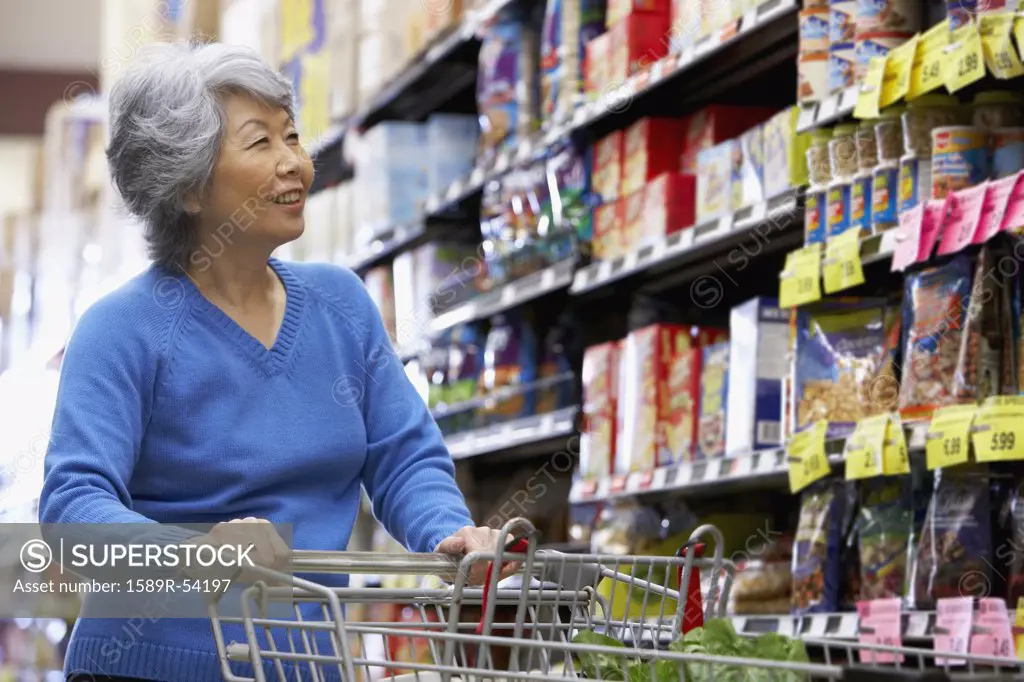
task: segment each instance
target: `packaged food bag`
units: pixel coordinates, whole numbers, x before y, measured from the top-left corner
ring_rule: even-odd
[[[842,590],[841,579],[843,574],[842,559],[850,523],[850,511],[855,499],[852,486],[842,481],[827,480],[811,486],[802,493],[800,511],[793,556],[793,582],[791,612],[796,615],[831,612],[838,610]]]
[[[860,598],[865,600],[902,597],[906,587],[908,549],[913,530],[913,509],[912,486],[910,477],[884,477],[864,481],[861,485],[861,501],[858,526],[858,542],[861,573],[860,586]]]
[[[500,389],[528,384],[536,380],[537,372],[537,347],[535,334],[530,321],[525,313],[516,311],[495,316],[492,320],[485,347],[483,365],[478,386],[482,398]],[[535,394],[527,391],[485,405],[479,409],[486,424],[533,415],[535,408]]]

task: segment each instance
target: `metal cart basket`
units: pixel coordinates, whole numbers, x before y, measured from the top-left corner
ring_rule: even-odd
[[[580,555],[536,550],[536,531],[526,519],[508,521],[502,536],[518,539],[491,552],[469,554],[459,560],[435,554],[380,554],[361,552],[293,552],[293,573],[437,576],[440,581],[412,589],[325,587],[311,580],[259,569],[266,578],[243,590],[240,616],[226,617],[216,603],[208,606],[223,673],[228,682],[288,680],[367,682],[384,679],[414,682],[464,682],[482,680],[561,680],[573,678],[644,682],[807,680],[813,679],[878,680],[1024,679],[1024,668],[1014,660],[964,655],[951,662],[929,649],[862,645],[855,642],[803,639],[815,662],[788,662],[682,653],[672,644],[710,618],[723,617],[736,567],[722,556],[723,538],[714,526],[700,526],[675,557]],[[498,587],[499,573],[491,568],[518,561],[521,571]],[[477,587],[467,584],[471,567],[486,564],[486,583]],[[394,642],[402,642],[419,655],[403,656]],[[232,662],[246,664],[247,677],[232,671]],[[713,578],[702,594],[700,573]],[[715,548],[711,558],[702,556],[709,540]],[[894,663],[873,662],[886,655]],[[613,647],[601,635],[618,640]],[[280,617],[282,604],[290,617]],[[362,618],[351,612],[364,608]]]

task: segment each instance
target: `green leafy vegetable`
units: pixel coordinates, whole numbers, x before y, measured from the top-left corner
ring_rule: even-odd
[[[618,682],[625,682],[627,675],[625,663],[625,655],[621,656],[580,652],[578,656],[582,665],[584,674],[589,678]],[[611,637],[590,631],[580,631],[573,639],[573,643],[612,647],[626,649],[622,643]],[[649,682],[649,680],[634,680],[631,676],[628,682]]]

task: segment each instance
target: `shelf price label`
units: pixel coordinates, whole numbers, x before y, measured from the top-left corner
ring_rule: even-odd
[[[858,421],[852,434],[847,438],[844,448],[845,470],[845,479],[850,480],[857,480],[882,475],[884,471],[884,463],[883,456],[886,433],[890,419],[888,413]]]
[[[907,96],[909,92],[913,66],[917,51],[917,47],[920,36],[916,35],[906,43],[890,51],[886,57],[880,102],[880,107],[886,107]]]
[[[888,423],[883,450],[883,475],[896,475],[909,474],[910,470],[905,432],[898,414],[891,414]]]
[[[944,59],[944,51],[949,43],[949,23],[946,19],[930,29],[920,37],[913,62],[908,97],[913,98],[931,92],[943,84],[942,75],[942,66]]]
[[[794,435],[791,440],[787,450],[788,472],[791,492],[796,493],[813,483],[829,475],[830,467],[825,449],[825,439],[828,427],[828,422],[823,420],[817,422],[807,429]]]
[[[858,96],[853,115],[859,119],[870,119],[878,117],[886,63],[886,57],[871,57],[862,84],[858,92]]]
[[[855,229],[845,232],[831,239],[826,246],[826,253],[823,263],[823,274],[825,293],[832,293],[860,285],[865,282],[860,256],[860,231]]]
[[[1024,459],[1024,396],[996,396],[988,399],[977,409],[972,430],[972,443],[974,447],[976,460],[980,462],[1015,460]]]
[[[857,602],[858,620],[858,637],[861,644],[872,646],[901,647],[901,606],[899,597]],[[871,650],[862,650],[859,655],[861,663],[894,663],[897,658],[896,654],[888,652],[878,652]],[[905,657],[900,653],[899,659],[902,663]]]
[[[787,255],[785,269],[780,275],[780,307],[787,308],[803,305],[821,299],[820,279],[821,275],[821,251],[822,244],[816,243],[792,252]]]
[[[1012,13],[1000,13],[981,17],[979,24],[979,33],[982,41],[985,61],[989,71],[998,79],[1009,79],[1024,75],[1024,66],[1021,62],[1013,43],[1012,37],[1015,17]]]
[[[926,463],[929,470],[957,465],[968,461],[970,432],[977,407],[971,404],[942,407],[934,413],[926,438]]]
[[[954,93],[982,79],[986,74],[983,47],[977,24],[971,22],[951,32],[947,58],[944,63],[944,72],[943,79],[947,89],[950,93]]]

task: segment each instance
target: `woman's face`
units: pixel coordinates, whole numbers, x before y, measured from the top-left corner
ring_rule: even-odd
[[[301,146],[295,125],[285,110],[271,106],[246,96],[234,95],[223,99],[226,123],[219,154],[213,170],[210,184],[201,206],[200,221],[222,248],[229,248],[234,243],[259,243],[271,250],[300,236],[304,228],[304,205],[313,175],[312,161]]]

